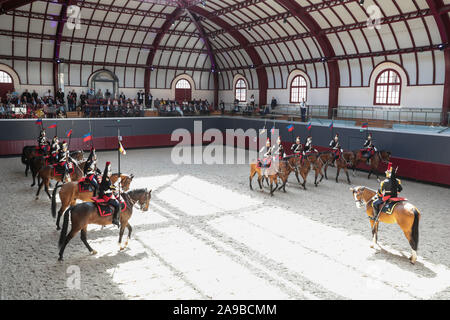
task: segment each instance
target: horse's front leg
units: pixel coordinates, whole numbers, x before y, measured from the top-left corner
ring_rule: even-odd
[[[378,240],[378,227],[379,223],[378,221],[375,225],[375,221],[371,220],[370,221],[372,232],[372,243],[370,247],[374,249],[375,249],[378,247],[379,247],[377,242]]]

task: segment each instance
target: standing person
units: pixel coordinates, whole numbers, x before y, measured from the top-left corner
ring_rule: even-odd
[[[255,105],[255,99],[254,94],[252,94],[250,100],[250,104],[252,107],[253,109]]]
[[[276,101],[275,97],[273,97],[271,103],[271,109],[274,110],[277,106],[277,99]]]
[[[139,104],[142,105],[144,101],[144,93],[141,89],[137,94],[137,99]]]
[[[306,117],[307,109],[306,102],[304,98],[302,98],[302,102],[300,104],[301,114],[302,122],[306,122]]]
[[[146,108],[151,109],[153,104],[153,97],[151,93],[149,92],[147,96],[147,99]]]
[[[120,228],[120,222],[119,218],[120,212],[120,203],[116,198],[113,192],[117,188],[112,184],[111,179],[112,174],[111,167],[111,163],[107,161],[105,168],[104,173],[102,177],[102,181],[100,185],[99,192],[99,198],[104,200],[107,203],[114,207],[113,219],[112,223]]]

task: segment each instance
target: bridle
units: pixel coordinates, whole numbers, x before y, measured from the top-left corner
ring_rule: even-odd
[[[363,200],[362,195],[360,200],[356,199],[355,195],[356,191],[358,194],[363,192],[365,189],[366,188],[362,187],[358,189],[358,191],[353,190],[354,200],[355,198],[355,204],[360,205],[357,207],[363,207],[367,205],[367,203]]]

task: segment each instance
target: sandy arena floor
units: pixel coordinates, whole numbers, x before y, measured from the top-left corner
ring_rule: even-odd
[[[271,198],[267,192],[250,191],[248,185],[248,165],[211,166],[204,165],[176,166],[170,162],[171,149],[130,150],[122,162],[123,171],[137,175],[131,189],[146,187],[154,189],[149,212],[145,213],[135,210],[131,222],[135,230],[127,251],[118,252],[118,229],[111,226],[103,230],[95,226],[89,227],[88,240],[99,255],[90,256],[78,235],[67,246],[64,263],[58,262],[57,240],[59,236],[50,212],[50,202],[44,192],[36,202],[34,195],[36,189],[30,189],[31,178],[24,178],[24,167],[18,158],[0,158],[0,260],[0,299],[450,299],[450,213],[448,209],[449,189],[404,180],[404,195],[421,210],[419,260],[415,266],[409,264],[410,246],[397,225],[380,225],[381,252],[370,248],[371,236],[368,219],[364,211],[357,209],[342,175],[340,185],[333,180],[325,181],[316,189],[312,184],[312,173],[309,178],[307,191],[300,190],[292,175],[285,195],[279,192]],[[353,184],[377,188],[377,180],[368,181],[365,173],[359,172],[357,177],[352,177]],[[102,170],[105,162],[111,160],[116,171],[116,152],[99,153],[99,163]],[[70,287],[73,266],[80,268],[80,289]],[[330,168],[328,176],[334,178],[335,170]]]

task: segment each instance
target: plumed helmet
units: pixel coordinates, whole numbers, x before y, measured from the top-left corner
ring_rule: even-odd
[[[393,163],[389,162],[388,167],[386,173],[386,177],[390,178],[392,173],[392,164]]]

